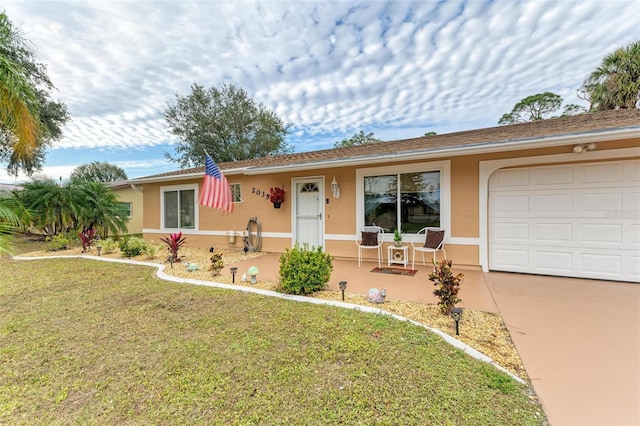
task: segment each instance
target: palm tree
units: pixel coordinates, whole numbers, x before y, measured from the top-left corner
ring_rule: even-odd
[[[55,235],[61,232],[65,232],[76,229],[78,223],[77,218],[78,207],[74,201],[77,198],[68,187],[61,187],[53,179],[47,180],[37,180],[24,184],[22,190],[19,194],[19,198],[26,209],[32,213],[33,217],[33,224],[36,228],[40,229],[47,235]]]
[[[0,125],[12,134],[15,139],[13,143],[13,153],[12,157],[14,161],[22,161],[30,159],[38,146],[38,140],[40,129],[39,109],[36,91],[29,79],[23,66],[15,57],[14,52],[28,53],[27,45],[19,32],[12,25],[5,13],[0,13]]]
[[[101,237],[105,238],[111,234],[116,234],[126,233],[128,220],[127,213],[119,202],[117,195],[108,188],[104,183],[91,181],[80,180],[72,182],[69,186],[70,190],[74,198],[73,204],[77,206],[77,220],[78,226],[84,230],[95,228]]]
[[[12,237],[11,236],[18,227],[23,224],[22,217],[25,211],[23,211],[20,204],[15,197],[4,193],[0,193],[0,254],[11,252]]]
[[[584,99],[591,103],[590,111],[600,111],[612,109],[628,109],[637,108],[640,104],[640,41],[637,41],[616,50],[604,58],[600,66],[588,76],[580,90]]]

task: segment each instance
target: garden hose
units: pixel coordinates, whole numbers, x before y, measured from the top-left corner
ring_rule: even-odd
[[[261,225],[257,217],[253,217],[249,219],[247,226],[247,245],[249,250],[253,252],[259,251],[261,247]]]

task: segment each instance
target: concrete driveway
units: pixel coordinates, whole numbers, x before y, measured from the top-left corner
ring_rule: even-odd
[[[640,284],[624,283],[491,272],[484,274],[490,290],[550,421],[553,426],[576,425],[605,425],[609,426],[640,425]]]

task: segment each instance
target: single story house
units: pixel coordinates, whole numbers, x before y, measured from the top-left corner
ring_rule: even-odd
[[[259,231],[261,250],[279,253],[299,242],[319,245],[334,256],[356,258],[358,251],[355,242],[362,226],[374,223],[386,229],[385,240],[392,244],[394,229],[400,228],[409,236],[426,225],[446,229],[446,254],[456,265],[501,271],[640,282],[640,110],[616,110],[360,146],[298,153],[218,164],[233,190],[234,212],[226,215],[197,203],[204,176],[204,166],[135,179],[133,183],[144,188],[143,236],[152,241],[171,232],[182,231],[191,246],[243,246],[240,236]],[[267,199],[271,188],[283,188],[286,199],[278,209]]]

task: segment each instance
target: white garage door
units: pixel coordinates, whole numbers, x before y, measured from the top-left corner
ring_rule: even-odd
[[[549,166],[498,170],[491,177],[489,185],[489,268],[493,270],[575,277],[640,282],[640,160]]]

